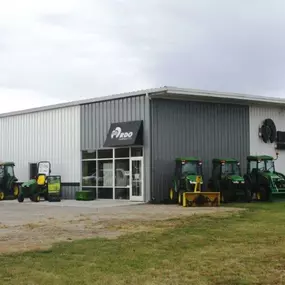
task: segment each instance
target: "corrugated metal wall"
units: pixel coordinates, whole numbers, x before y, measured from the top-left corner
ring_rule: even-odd
[[[102,148],[111,124],[111,123],[138,120],[143,120],[144,130],[144,151],[145,187],[145,200],[148,201],[150,197],[150,135],[150,125],[149,102],[146,96],[131,97],[114,100],[106,101],[83,105],[81,107],[81,150],[94,150]]]
[[[0,160],[5,161],[14,161],[16,165],[15,169],[17,177],[21,182],[29,179],[29,163],[36,163],[41,160],[49,160],[52,165],[52,173],[62,175],[62,182],[67,183],[80,183],[80,106],[72,107],[50,110],[0,118]],[[74,194],[68,191],[70,198],[73,198]],[[66,198],[68,194],[64,194]]]
[[[63,183],[62,188],[62,199],[75,199],[75,192],[79,190],[80,188],[80,183],[78,182],[78,183],[74,184],[76,183],[70,185],[69,183]]]
[[[152,134],[152,195],[156,202],[160,202],[167,198],[174,170],[174,160],[176,157],[193,155],[201,157],[204,162],[204,171],[206,180],[208,180],[211,170],[211,161],[215,156],[234,157],[240,160],[244,171],[246,166],[245,159],[249,152],[249,114],[248,107],[244,106],[205,103],[189,102],[168,100],[151,100]]]
[[[276,153],[275,152],[274,143],[264,143],[262,139],[258,135],[260,126],[265,119],[270,118],[274,121],[277,130],[281,131],[285,131],[285,112],[284,108],[268,107],[261,107],[257,106],[255,107],[253,106],[249,108],[250,132],[250,153],[253,155],[262,154],[266,154],[275,157]],[[285,151],[281,150],[278,158],[275,163],[276,169],[285,173]]]
[[[141,96],[137,97],[133,97],[116,100],[107,101],[99,102],[81,106],[81,148],[85,150],[92,149],[97,149],[102,148],[109,129],[111,123],[116,122],[120,122],[136,120],[145,120],[146,116],[145,100],[145,96]]]

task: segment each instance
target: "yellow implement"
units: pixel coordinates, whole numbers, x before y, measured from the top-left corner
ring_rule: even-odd
[[[195,187],[193,192],[184,192],[182,198],[182,203],[183,207],[204,206],[219,206],[220,204],[220,192],[202,192],[201,189],[201,181],[202,177],[197,175],[196,180]]]

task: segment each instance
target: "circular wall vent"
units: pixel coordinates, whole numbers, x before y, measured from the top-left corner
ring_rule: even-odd
[[[261,127],[259,131],[260,135],[260,136],[265,143],[269,143],[268,142],[272,143],[276,141],[276,128],[275,124],[272,119],[268,119],[270,118],[264,120]]]

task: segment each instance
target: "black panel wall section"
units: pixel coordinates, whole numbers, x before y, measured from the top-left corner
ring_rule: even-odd
[[[184,156],[199,156],[203,161],[204,171],[206,182],[208,181],[211,170],[211,159],[218,156],[227,157],[235,157],[241,161],[242,172],[244,173],[246,169],[246,157],[250,151],[249,126],[249,106],[199,102],[188,102],[172,100],[156,99],[152,99],[151,104],[152,146],[151,144],[152,162],[152,171],[151,192],[153,202],[163,202],[168,196],[174,169],[174,158]]]

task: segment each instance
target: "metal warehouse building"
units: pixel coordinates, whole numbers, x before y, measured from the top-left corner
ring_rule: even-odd
[[[275,125],[277,132],[285,131],[285,101],[277,98],[258,97],[232,93],[225,93],[167,87],[158,88],[111,96],[9,113],[0,115],[0,130],[1,134],[0,157],[1,161],[14,161],[16,175],[22,183],[34,175],[37,162],[48,159],[52,166],[52,173],[61,175],[63,184],[63,198],[74,199],[76,191],[80,189],[95,189],[97,199],[128,199],[134,201],[145,201],[162,202],[167,199],[174,168],[174,158],[182,156],[198,156],[203,160],[205,179],[209,179],[212,158],[219,156],[226,157],[234,157],[240,160],[243,172],[246,168],[246,156],[250,154],[262,154],[275,155],[275,143],[268,140],[271,126],[266,126],[266,119],[271,119]],[[285,164],[285,154],[281,152],[275,167],[283,172]]]

